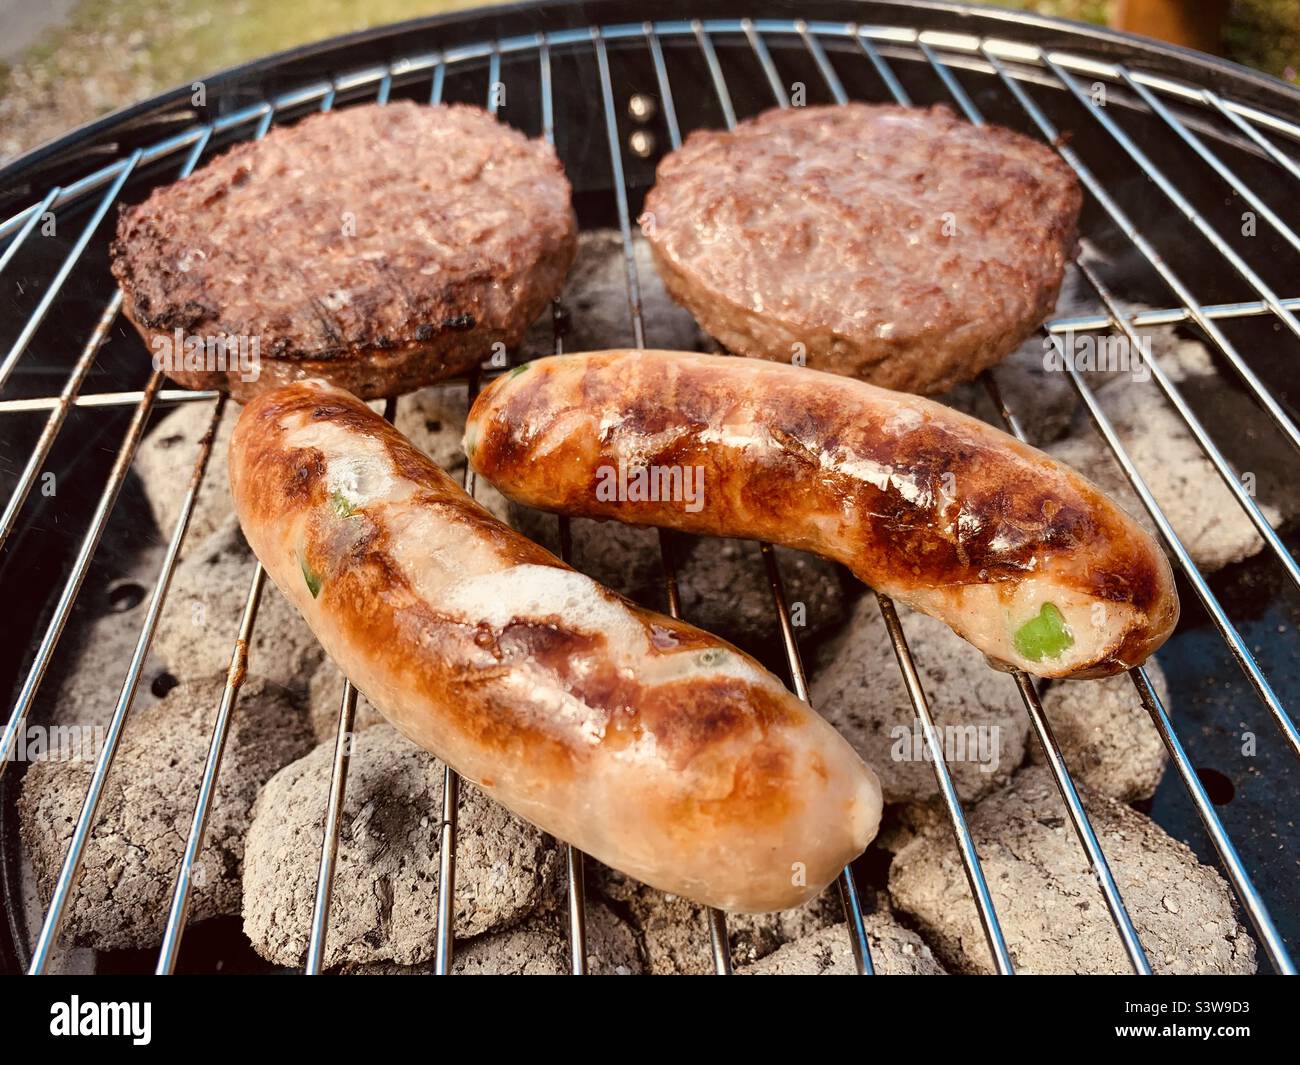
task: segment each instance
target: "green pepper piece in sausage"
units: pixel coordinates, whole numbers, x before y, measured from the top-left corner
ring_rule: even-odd
[[[1045,658],[1056,658],[1075,643],[1067,628],[1060,610],[1051,602],[1043,604],[1038,615],[1026,622],[1014,633],[1013,640],[1017,652],[1029,661],[1037,662]]]

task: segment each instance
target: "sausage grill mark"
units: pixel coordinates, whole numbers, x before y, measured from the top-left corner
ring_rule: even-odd
[[[244,532],[272,579],[303,614],[332,658],[398,729],[550,833],[645,882],[725,909],[788,909],[823,889],[873,836],[881,813],[878,783],[843,738],[755,662],[717,638],[614,596],[494,519],[366,405],[320,382],[305,382],[259,396],[245,408],[231,442],[231,488]],[[304,582],[301,556],[321,574],[316,595]],[[790,868],[795,861],[807,865],[807,881],[792,882]]]
[[[687,353],[613,351],[539,359],[522,376],[494,381],[478,398],[467,426],[472,466],[513,499],[559,512],[675,528],[694,533],[770,540],[838,560],[871,586],[939,616],[987,652],[1052,676],[1079,675],[1091,655],[1111,669],[1126,660],[1139,661],[1166,636],[1178,613],[1170,569],[1154,540],[1080,476],[990,427],[926,400],[882,391],[843,377],[781,364]],[[693,513],[672,500],[610,498],[591,489],[601,468],[699,466],[705,487],[702,511]],[[1033,654],[1016,653],[1014,635],[1040,614],[1044,600],[1063,611],[1062,631],[1040,640],[1019,639]],[[1042,665],[1041,646],[1062,648]]]

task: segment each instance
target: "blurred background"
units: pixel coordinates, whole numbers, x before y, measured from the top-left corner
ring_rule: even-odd
[[[484,5],[484,0],[243,0],[215,3],[209,0],[0,0],[0,162],[103,114],[175,86],[260,55],[353,30],[438,12]],[[1018,8],[1123,28],[1209,51],[1296,83],[1300,72],[1300,0],[1011,0],[994,6]]]

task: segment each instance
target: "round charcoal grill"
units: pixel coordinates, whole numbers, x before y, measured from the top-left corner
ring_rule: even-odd
[[[1260,946],[1261,969],[1295,972],[1288,945],[1300,940],[1297,795],[1300,577],[1294,525],[1271,526],[1263,487],[1294,483],[1300,436],[1291,389],[1300,345],[1300,92],[1270,78],[1194,53],[1058,20],[941,3],[713,3],[710,19],[682,20],[677,4],[605,1],[510,7],[402,24],[282,54],[177,90],[88,126],[9,165],[0,179],[0,430],[1,582],[7,637],[0,646],[0,850],[5,911],[0,961],[7,970],[51,971],[83,963],[59,945],[59,929],[101,794],[138,690],[151,682],[145,663],[201,481],[225,474],[208,466],[216,426],[233,414],[218,394],[169,388],[122,317],[105,255],[119,202],[136,201],[230,145],[315,110],[397,98],[473,101],[556,146],[572,181],[581,225],[621,231],[628,320],[607,346],[655,345],[657,321],[644,314],[632,228],[658,159],[695,128],[728,126],[770,107],[863,100],[948,104],[974,123],[995,122],[1050,142],[1076,172],[1087,192],[1079,270],[1097,310],[1047,323],[1045,346],[1077,333],[1139,340],[1138,330],[1169,325],[1204,344],[1215,364],[1210,386],[1152,369],[1158,388],[1265,543],[1260,555],[1211,577],[1197,570],[1084,371],[1066,370],[1081,406],[1155,522],[1178,569],[1185,619],[1161,657],[1179,713],[1172,718],[1141,668],[1130,677],[1173,766],[1147,809],[1160,824],[1221,867]],[[95,769],[51,905],[37,906],[27,888],[14,804],[25,765],[12,754],[59,678],[61,650],[90,621],[140,596],[147,603]],[[235,713],[265,574],[250,563],[244,614],[230,624],[231,663],[194,812],[161,953],[98,956],[100,970],[252,965],[233,922],[204,922],[185,932],[188,897],[227,731]],[[182,402],[209,406],[211,422],[187,483],[174,484],[180,514],[148,579],[121,583],[151,526],[135,489],[132,457],[160,414]],[[996,970],[1014,968],[899,618],[888,598],[876,597],[923,735]],[[1136,972],[1150,972],[1149,959],[1055,742],[1033,681],[1013,676],[1103,903]],[[341,702],[307,971],[322,967],[356,695],[349,684]],[[456,775],[448,769],[442,815],[436,970],[450,969],[456,856]],[[759,580],[771,587],[774,662],[807,698],[801,650],[773,551],[764,545]],[[858,878],[873,876],[871,853],[838,883],[858,971],[873,972]],[[568,929],[573,972],[585,971],[583,855],[568,850]],[[699,948],[721,974],[731,970],[725,917],[713,911],[699,929]],[[1015,435],[1032,411],[1009,408],[997,386],[1004,366],[983,377],[991,412]],[[670,538],[661,538],[666,608],[679,610]],[[569,294],[555,307],[554,351],[582,301]]]

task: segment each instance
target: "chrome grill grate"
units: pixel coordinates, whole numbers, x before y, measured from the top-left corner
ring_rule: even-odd
[[[1124,310],[1097,268],[1085,258],[1079,268],[1106,313],[1055,319],[1044,334],[1060,351],[1062,334],[1117,329],[1136,344],[1138,328],[1187,322],[1201,329],[1285,442],[1300,448],[1300,428],[1222,328],[1230,320],[1266,317],[1300,338],[1300,298],[1278,294],[1092,93],[1101,84],[1128,107],[1154,116],[1242,198],[1285,243],[1300,251],[1297,233],[1208,144],[1231,135],[1277,168],[1277,186],[1294,192],[1300,166],[1280,143],[1300,143],[1300,125],[1204,87],[1111,61],[999,38],[837,22],[713,19],[565,29],[467,44],[333,77],[193,126],[46,192],[0,225],[0,271],[7,269],[46,213],[68,205],[91,205],[85,226],[44,284],[43,294],[0,360],[0,416],[46,415],[42,430],[18,474],[0,521],[0,546],[8,539],[71,412],[79,407],[130,410],[131,418],[65,581],[48,613],[0,740],[0,772],[45,676],[154,408],[182,402],[208,402],[213,408],[69,850],[29,964],[34,973],[48,965],[105,783],[122,733],[227,402],[215,393],[165,389],[158,371],[137,391],[81,392],[121,308],[121,292],[112,292],[57,395],[2,397],[38,329],[61,305],[69,279],[127,184],[152,167],[162,182],[190,172],[219,137],[262,137],[275,120],[360,99],[386,101],[394,89],[441,101],[450,76],[478,76],[486,64],[488,108],[495,112],[504,59],[513,77],[532,67],[528,122],[565,154],[579,139],[569,105],[557,106],[558,63],[594,62],[597,132],[603,123],[604,144],[590,149],[587,161],[605,154],[609,194],[621,234],[630,324],[636,347],[648,343],[633,245],[629,163],[619,122],[615,58],[634,56],[652,72],[670,148],[690,130],[676,107],[669,59],[693,51],[723,125],[738,121],[726,64],[747,63],[754,73],[745,86],[770,92],[761,106],[791,106],[788,65],[799,61],[821,79],[816,91],[839,103],[861,95],[844,84],[852,64],[854,84],[870,77],[869,98],[913,103],[909,84],[926,75],[971,122],[982,123],[987,106],[1017,110],[1074,168],[1092,202],[1177,299],[1172,306],[1132,313]],[[1074,147],[1035,98],[1044,91],[1070,95],[1111,145],[1217,253],[1216,270],[1244,282],[1248,298],[1204,303]],[[1068,375],[1089,416],[1161,533],[1183,576],[1292,752],[1300,755],[1300,734],[1260,662],[1170,525],[1084,377],[1071,367]],[[1274,970],[1295,972],[1288,950],[1144,669],[1131,678]],[[193,867],[199,854],[226,735],[237,701],[266,574],[254,564],[178,879],[157,971],[174,970],[184,929]],[[889,598],[876,598],[926,742],[995,967],[1009,974],[1012,961],[900,620]],[[1152,970],[1028,675],[1013,678],[1134,971]],[[306,972],[321,971],[357,693],[348,683],[342,699]],[[1294,586],[1300,590],[1300,566],[1169,374],[1150,360],[1153,377]],[[457,776],[446,770],[435,969],[449,971],[453,948]],[[774,551],[763,544],[762,555],[793,689],[806,700],[808,688]],[[572,970],[586,968],[583,855],[568,848],[568,907]],[[844,869],[839,884],[859,972],[873,971],[854,870]],[[731,971],[725,916],[711,910],[706,923],[716,972]],[[668,610],[679,615],[676,579],[667,533],[660,538]],[[1017,416],[1003,401],[993,372],[982,381],[1009,431],[1024,439]],[[563,351],[562,307],[555,305],[554,351]],[[570,555],[567,523],[560,519],[562,555]],[[979,78],[979,91],[968,90],[962,76]],[[525,108],[513,103],[507,110],[512,121]],[[583,185],[600,179],[579,169]],[[27,624],[42,622],[33,606]]]

